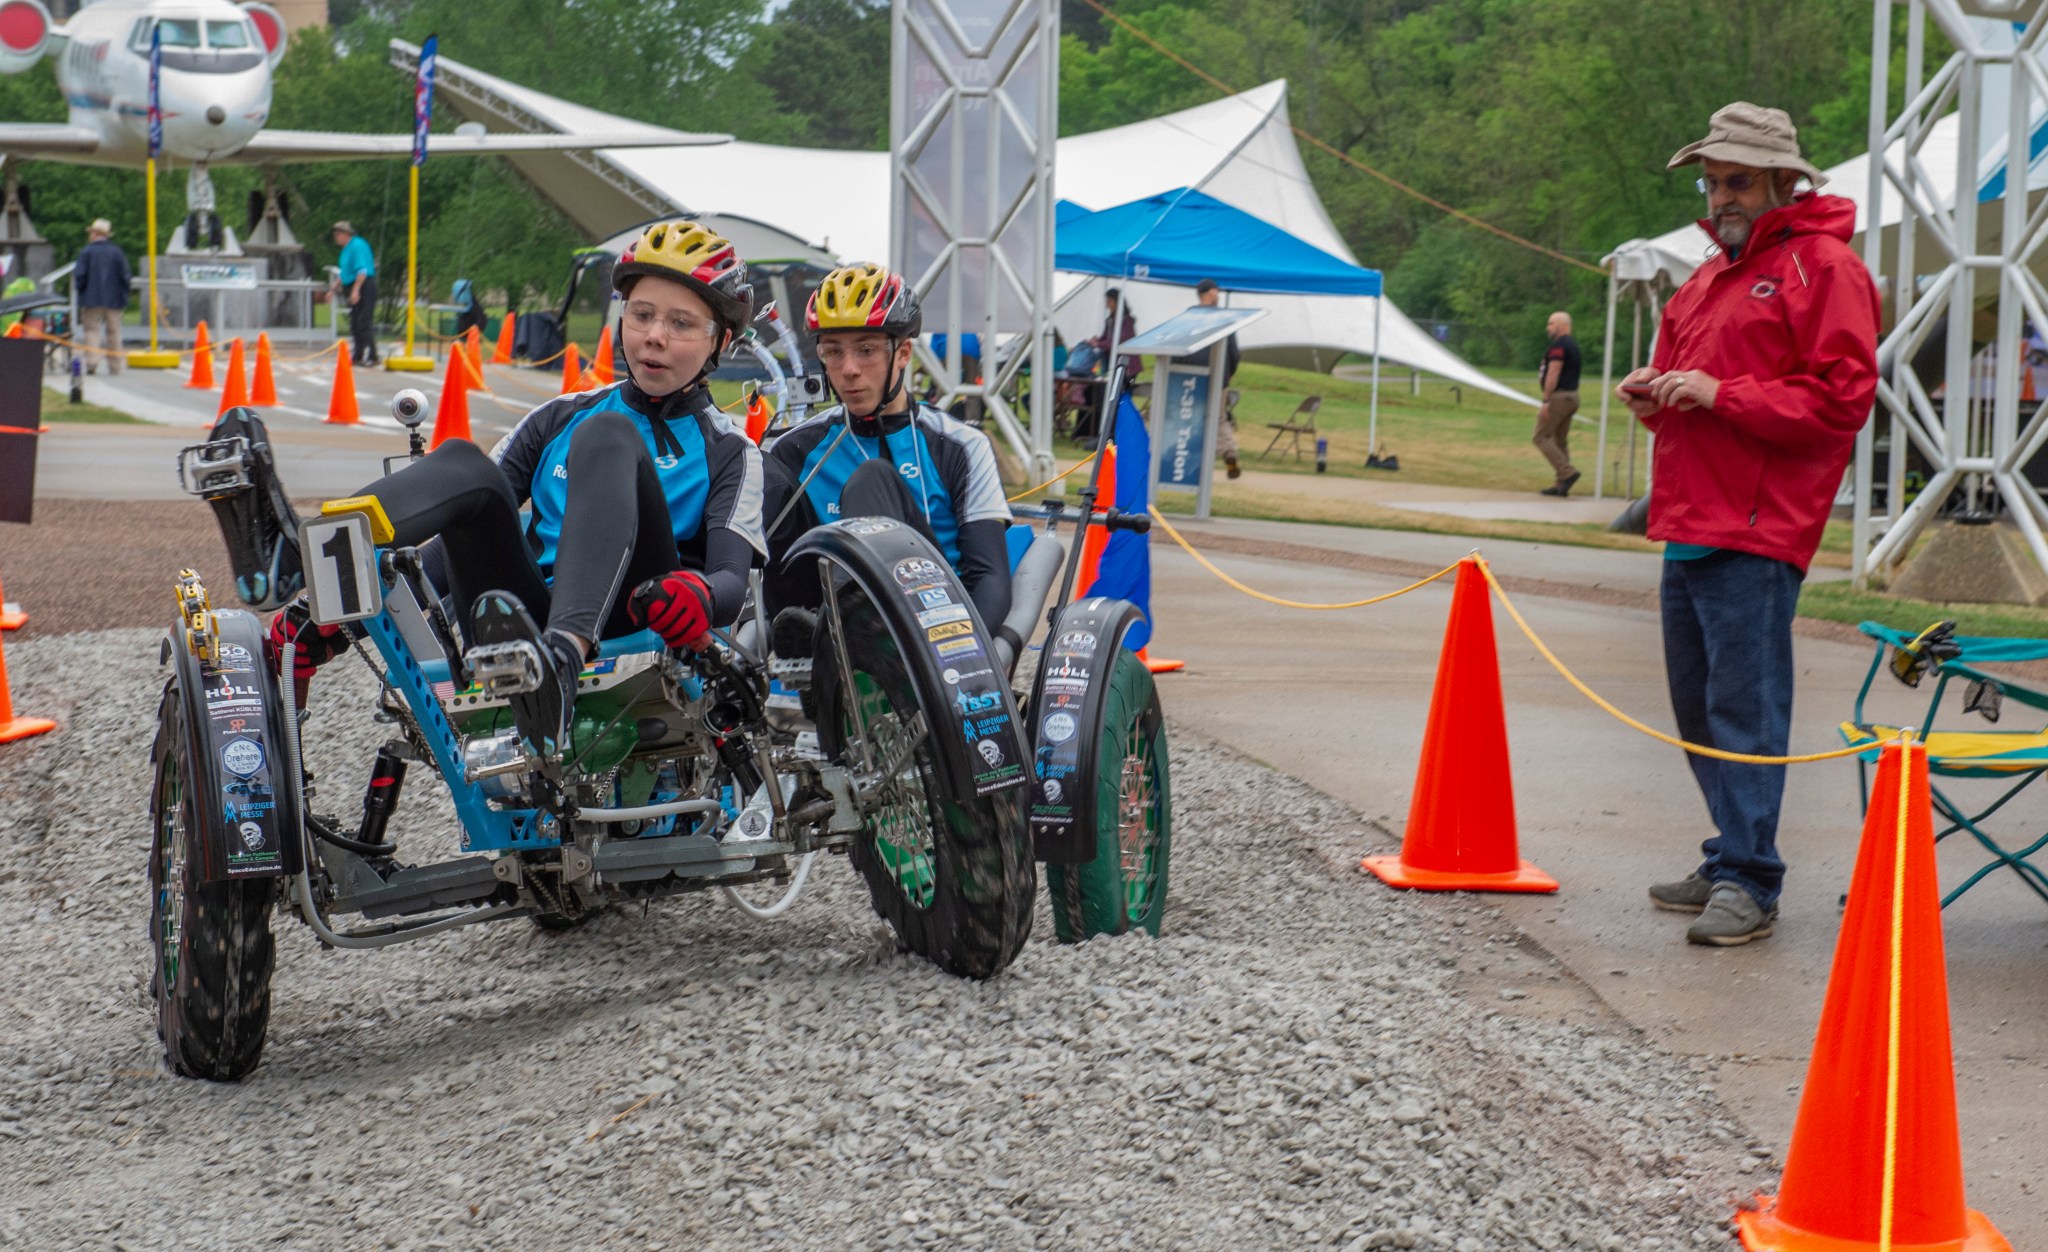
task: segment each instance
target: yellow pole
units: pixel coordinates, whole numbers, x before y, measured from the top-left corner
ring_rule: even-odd
[[[417,253],[419,215],[419,165],[413,164],[410,168],[409,191],[408,252],[407,292],[404,351],[402,355],[387,356],[384,363],[387,370],[404,371],[430,371],[433,365],[432,358],[414,356],[416,305]]]
[[[146,248],[148,264],[148,297],[149,351],[126,354],[126,364],[138,368],[175,368],[178,364],[178,354],[161,351],[159,347],[160,301],[158,283],[156,201],[156,163],[153,156],[146,159]]]

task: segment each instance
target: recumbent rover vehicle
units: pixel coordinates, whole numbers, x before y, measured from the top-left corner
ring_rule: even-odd
[[[1014,687],[1020,659],[978,615],[946,561],[912,529],[889,519],[853,518],[815,528],[795,551],[817,557],[826,589],[812,656],[775,656],[756,587],[740,623],[702,652],[669,651],[652,631],[604,640],[579,679],[570,743],[546,760],[527,755],[512,725],[508,700],[536,675],[516,649],[467,647],[418,549],[395,546],[374,502],[337,501],[300,520],[281,487],[263,422],[238,408],[179,458],[182,483],[213,506],[240,571],[236,593],[253,608],[275,608],[306,586],[315,622],[343,625],[352,652],[378,676],[377,718],[392,734],[374,746],[359,813],[345,819],[304,767],[297,702],[290,641],[273,671],[257,613],[217,607],[191,570],[177,579],[178,619],[159,646],[166,676],[152,758],[149,938],[158,1033],[173,1071],[214,1080],[237,1080],[258,1065],[269,1018],[273,916],[296,916],[327,947],[370,950],[465,926],[524,917],[545,931],[574,928],[614,904],[720,888],[747,915],[773,919],[795,902],[821,852],[847,856],[902,947],[966,978],[991,978],[1017,957],[1031,929],[1041,860],[1058,940],[1157,929],[1167,893],[1171,804],[1165,729],[1150,672],[1122,643],[1140,612],[1125,600],[1071,597],[1082,540],[1091,526],[1143,531],[1149,518],[1093,509],[1092,480],[1078,513],[1049,502],[1042,516],[1013,530],[1014,634],[1028,641],[1043,614],[1047,627],[1028,686]],[[426,772],[451,794],[458,854],[418,864],[389,827],[408,777]],[[425,398],[408,391],[393,404],[418,458]]]

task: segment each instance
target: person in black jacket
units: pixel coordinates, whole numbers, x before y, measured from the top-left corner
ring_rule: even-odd
[[[1233,407],[1226,403],[1218,429],[1218,451],[1225,461],[1228,478],[1235,479],[1241,476],[1237,430]],[[1241,353],[1237,335],[1233,332],[1225,341],[1223,385],[1227,393],[1240,362]],[[1197,302],[1202,307],[1217,307],[1220,303],[1221,289],[1213,279],[1204,279],[1196,286]],[[1199,352],[1174,359],[1176,364],[1206,367],[1209,362],[1209,348]]]
[[[87,243],[75,260],[71,283],[79,309],[81,336],[87,373],[95,373],[102,357],[106,360],[110,373],[119,373],[124,363],[121,344],[122,324],[133,276],[126,255],[111,241],[112,223],[103,217],[90,224]]]

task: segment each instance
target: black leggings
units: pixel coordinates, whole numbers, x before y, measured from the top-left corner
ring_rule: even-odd
[[[771,557],[764,581],[764,594],[771,613],[792,605],[816,610],[823,598],[816,559],[787,559],[790,548],[819,522],[807,496],[798,492],[799,480],[779,459],[767,457],[763,519],[772,524],[781,517],[768,536]],[[1010,609],[1010,584],[1003,525],[996,522],[976,522],[960,527],[961,575],[965,588],[991,631],[1001,624]],[[888,517],[910,526],[938,550],[938,539],[908,485],[890,461],[880,458],[862,464],[849,477],[840,495],[840,517]]]
[[[450,440],[425,458],[366,487],[359,494],[377,496],[393,526],[397,544],[416,545],[440,536],[450,585],[464,622],[477,596],[494,589],[516,595],[536,620],[553,629],[594,641],[634,632],[624,592],[681,565],[664,494],[647,447],[631,420],[619,414],[596,414],[574,432],[565,466],[571,483],[550,587],[522,531],[517,497],[501,468],[469,440]],[[707,581],[714,592],[713,621],[728,625],[738,614],[753,553],[744,538],[715,528],[709,533]]]

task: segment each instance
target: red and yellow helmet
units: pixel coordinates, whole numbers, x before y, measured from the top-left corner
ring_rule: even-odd
[[[628,245],[613,268],[612,285],[623,296],[637,277],[656,276],[683,283],[704,298],[729,334],[736,337],[745,330],[752,316],[752,293],[745,264],[730,241],[694,221],[679,219],[653,223]]]
[[[896,339],[915,338],[922,330],[921,306],[914,288],[900,276],[874,263],[859,263],[836,268],[823,279],[807,306],[806,325],[813,334],[862,331],[879,332]]]

